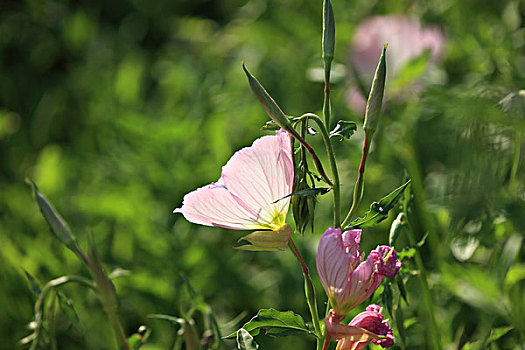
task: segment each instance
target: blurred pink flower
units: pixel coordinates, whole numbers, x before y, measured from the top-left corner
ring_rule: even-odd
[[[405,16],[391,15],[387,16],[374,16],[361,23],[357,28],[353,38],[350,57],[351,62],[357,74],[365,81],[371,81],[384,44],[388,44],[387,56],[387,78],[391,79],[397,76],[408,62],[422,55],[425,50],[430,50],[430,61],[434,63],[440,59],[443,53],[445,45],[445,37],[438,27],[424,27],[416,19]],[[364,111],[366,100],[357,88],[350,88],[347,99],[351,107],[358,113]]]
[[[290,197],[284,198],[292,193],[294,170],[292,158],[290,135],[285,130],[278,130],[276,134],[262,137],[258,139],[249,147],[244,148],[234,154],[223,168],[220,179],[216,182],[200,188],[185,195],[182,207],[175,209],[173,213],[182,213],[187,220],[193,223],[239,230],[264,229],[278,230],[284,226],[289,204]]]
[[[381,309],[378,305],[372,304],[366,308],[366,311],[359,314],[353,318],[349,325],[344,325],[340,323],[340,319],[332,313],[325,319],[325,323],[327,330],[327,334],[332,338],[338,342],[336,350],[362,350],[371,342],[384,348],[391,347],[394,343],[394,336],[392,330],[387,321],[384,321],[381,313]],[[355,337],[358,332],[361,328],[361,333],[359,337]],[[369,331],[366,334],[363,330]]]
[[[402,263],[396,258],[396,252],[389,246],[379,246],[369,254],[366,261],[359,248],[361,230],[352,230],[341,233],[340,229],[330,228],[325,231],[320,240],[316,260],[317,270],[324,288],[329,298],[334,314],[343,315],[367,299],[379,286],[384,276],[395,277]]]

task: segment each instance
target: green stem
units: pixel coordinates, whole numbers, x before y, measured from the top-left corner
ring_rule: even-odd
[[[354,189],[352,205],[346,217],[341,226],[344,228],[348,225],[357,210],[363,195],[364,183],[364,175],[366,162],[372,138],[372,135],[365,131],[365,136],[363,148],[362,156]]]
[[[334,204],[334,228],[340,227],[340,183],[336,160],[335,159],[335,155],[331,141],[327,130],[325,125],[320,118],[316,115],[312,113],[307,113],[301,116],[301,118],[308,118],[313,120],[318,126],[321,132],[325,146],[329,159],[332,175],[333,180]]]
[[[430,290],[427,277],[419,249],[416,242],[410,222],[407,219],[407,229],[405,230],[407,233],[407,237],[410,245],[415,248],[415,258],[419,271],[419,278],[423,294],[424,302],[426,306],[427,315],[431,324],[430,328],[431,332],[430,332],[433,339],[432,344],[434,349],[439,350],[441,349],[441,345],[440,336],[435,317],[435,312],[434,312],[432,296]]]
[[[319,347],[321,336],[322,334],[318,312],[317,303],[315,295],[315,289],[312,282],[310,277],[308,268],[305,263],[299,251],[295,245],[291,237],[289,239],[289,247],[294,256],[296,257],[300,264],[302,269],[303,275],[305,282],[305,293],[310,313],[311,313],[312,321],[317,338],[317,346]]]

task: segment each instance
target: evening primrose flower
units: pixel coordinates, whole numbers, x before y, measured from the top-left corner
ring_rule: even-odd
[[[369,254],[365,261],[359,247],[362,230],[351,230],[341,233],[341,228],[328,228],[320,238],[316,260],[317,270],[323,286],[331,303],[333,312],[338,315],[343,315],[367,299],[379,286],[384,276],[395,277],[402,263],[397,259],[395,251],[391,247],[385,246],[379,246]]]
[[[182,207],[175,209],[173,213],[181,213],[189,222],[209,226],[215,226],[238,230],[256,230],[260,229],[277,231],[282,230],[291,231],[285,220],[288,210],[294,175],[290,136],[285,130],[278,130],[276,134],[262,137],[258,139],[250,146],[242,149],[235,153],[223,168],[221,176],[217,182],[207,185],[185,195]]]
[[[336,350],[362,350],[371,342],[384,348],[391,347],[394,343],[394,337],[392,329],[381,313],[381,309],[378,305],[372,304],[366,308],[366,310],[353,318],[349,325],[340,324],[338,318],[331,313],[325,320],[328,335],[338,342]]]

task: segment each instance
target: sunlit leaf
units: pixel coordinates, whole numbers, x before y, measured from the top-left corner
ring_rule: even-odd
[[[373,202],[368,212],[366,212],[364,218],[358,218],[350,223],[346,229],[351,228],[364,228],[373,226],[381,222],[387,218],[390,210],[394,208],[397,203],[400,199],[403,192],[406,189],[410,182],[410,180],[403,185],[396,189],[392,192],[386,196],[382,198],[379,202]]]
[[[310,334],[314,334],[309,328],[301,316],[291,311],[281,312],[274,309],[264,309],[259,310],[258,314],[242,326],[242,328],[249,332],[253,337],[261,333],[279,337],[303,333]],[[235,337],[236,333],[233,333],[225,338],[231,338]]]
[[[256,343],[255,342],[251,334],[246,330],[242,328],[237,331],[236,336],[237,343],[238,347],[239,350],[255,350],[259,348],[258,344]]]

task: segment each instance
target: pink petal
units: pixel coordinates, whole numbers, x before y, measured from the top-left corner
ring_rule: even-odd
[[[286,131],[278,131],[275,136],[265,136],[256,140],[251,147],[245,148],[235,153],[222,170],[222,178],[227,188],[236,199],[262,223],[272,223],[276,215],[286,215],[290,198],[281,199],[292,192],[294,170],[293,166],[290,137]]]
[[[316,260],[316,264],[319,276],[322,284],[329,297],[333,307],[337,310],[337,305],[340,300],[340,295],[344,293],[344,289],[346,285],[348,275],[350,272],[352,259],[346,252],[343,246],[341,231],[338,227],[337,229],[331,227],[326,230],[321,237],[318,248]]]
[[[183,206],[174,210],[174,213],[182,213],[187,220],[193,223],[209,226],[217,226],[232,229],[244,230],[245,229],[256,229],[260,227],[254,223],[257,217],[241,205],[221,183],[206,185],[184,196]]]
[[[256,140],[253,145],[236,152],[223,168],[221,177],[218,182],[203,187],[186,195],[183,201],[183,206],[174,210],[174,213],[182,213],[189,222],[210,226],[218,226],[233,229],[279,229],[284,223],[290,198],[280,199],[289,195],[292,191],[294,169],[292,159],[290,136],[286,131],[277,131],[276,135],[262,137]]]

